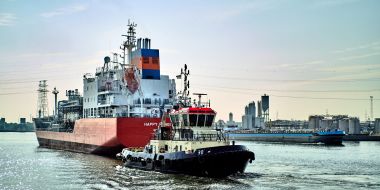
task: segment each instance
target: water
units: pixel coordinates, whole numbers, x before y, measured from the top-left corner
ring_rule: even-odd
[[[156,172],[144,171],[122,167],[120,161],[98,156],[39,148],[34,133],[0,133],[0,189],[322,189],[380,189],[380,142],[345,142],[343,146],[305,145],[249,142],[237,142],[245,145],[256,153],[256,161],[248,166],[245,174],[230,177],[226,179],[213,179],[183,175],[163,174]]]

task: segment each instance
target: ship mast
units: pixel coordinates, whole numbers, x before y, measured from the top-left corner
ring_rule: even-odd
[[[126,64],[126,51],[127,49],[128,60],[128,64],[131,64],[131,53],[133,48],[137,46],[135,45],[136,41],[136,37],[135,35],[136,33],[136,29],[135,29],[137,25],[133,22],[130,22],[130,20],[128,20],[128,31],[126,35],[122,35],[122,36],[127,38],[126,41],[124,41],[120,48],[122,51],[123,49],[123,57],[122,55],[123,63],[123,68]]]

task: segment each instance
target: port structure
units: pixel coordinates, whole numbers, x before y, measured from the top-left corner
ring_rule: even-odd
[[[47,88],[47,80],[42,80],[40,81],[39,82],[39,87],[37,91],[38,91],[38,101],[37,106],[38,104],[37,110],[37,114],[38,118],[48,117],[49,116],[48,105],[48,101],[47,94],[49,91]]]
[[[54,95],[54,114],[57,118],[58,116],[57,101],[57,96],[59,92],[56,88],[55,86],[52,92]]]
[[[264,122],[266,123],[269,122],[269,96],[266,94],[264,94],[261,98],[261,102],[262,114],[264,118]]]
[[[374,120],[373,116],[374,118],[373,113],[373,96],[370,96],[370,120],[372,121]]]

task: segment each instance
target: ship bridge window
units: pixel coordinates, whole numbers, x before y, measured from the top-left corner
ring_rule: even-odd
[[[183,121],[183,125],[185,126],[189,126],[188,118],[188,114],[184,114],[182,115]]]
[[[205,115],[201,114],[199,114],[197,124],[197,126],[202,127],[204,127],[205,121]]]
[[[206,120],[205,126],[210,127],[211,127],[214,119],[215,115],[207,115]]]
[[[196,126],[197,120],[197,116],[199,115],[195,114],[190,114],[189,116],[189,120],[190,126]]]

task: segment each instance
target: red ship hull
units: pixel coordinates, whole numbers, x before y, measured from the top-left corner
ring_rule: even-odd
[[[74,131],[70,133],[68,132],[58,132],[37,130],[36,133],[38,141],[40,146],[49,148],[66,150],[78,152],[87,153],[110,156],[114,156],[126,147],[143,147],[148,143],[161,121],[161,118],[86,118],[77,120],[75,123]],[[170,120],[168,118],[166,123],[170,124]]]

